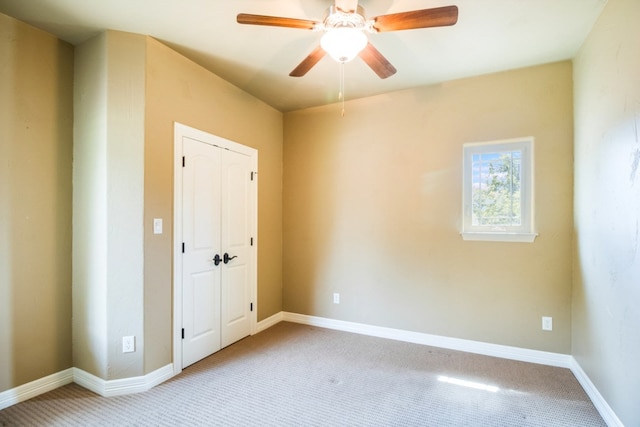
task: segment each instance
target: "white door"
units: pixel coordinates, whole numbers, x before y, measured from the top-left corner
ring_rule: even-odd
[[[254,204],[252,198],[252,171],[253,160],[250,156],[219,147],[193,138],[182,137],[182,150],[184,158],[182,170],[182,338],[182,368],[189,365],[250,334],[251,330],[251,287],[253,262],[252,247],[254,241],[252,224]]]
[[[221,346],[224,347],[250,334],[250,308],[251,246],[252,242],[251,229],[251,184],[251,165],[249,157],[232,151],[222,150],[222,157],[221,168],[222,173],[221,200],[221,248],[223,259],[221,271],[221,325]]]

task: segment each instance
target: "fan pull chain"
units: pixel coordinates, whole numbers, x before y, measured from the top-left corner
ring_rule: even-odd
[[[341,117],[344,117],[345,111],[345,99],[344,90],[345,92],[344,71],[345,64],[344,62],[340,62],[340,67],[339,88],[339,98],[342,102]]]

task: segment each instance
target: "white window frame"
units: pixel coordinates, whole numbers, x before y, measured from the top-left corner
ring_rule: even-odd
[[[534,217],[534,137],[524,137],[513,139],[485,142],[463,144],[463,207],[462,230],[461,235],[464,240],[514,242],[534,242],[536,235]],[[521,179],[520,184],[521,202],[521,226],[507,226],[473,225],[472,220],[472,199],[473,185],[472,181],[473,155],[482,154],[507,152],[511,151],[521,151]]]

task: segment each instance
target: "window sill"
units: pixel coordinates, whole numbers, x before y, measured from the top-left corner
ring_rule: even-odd
[[[518,233],[496,232],[462,232],[461,235],[464,241],[488,241],[511,242],[523,242],[530,243],[534,241],[538,234],[536,233]]]

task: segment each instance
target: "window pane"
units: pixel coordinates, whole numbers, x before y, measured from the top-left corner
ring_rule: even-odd
[[[472,155],[472,226],[520,226],[522,221],[521,208],[521,170],[522,152],[518,150],[486,153],[479,153]]]

